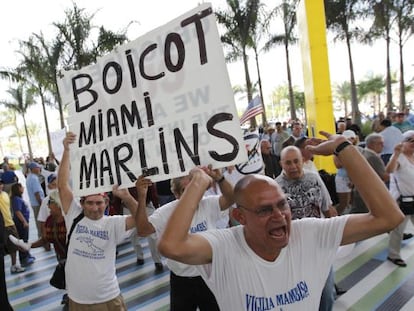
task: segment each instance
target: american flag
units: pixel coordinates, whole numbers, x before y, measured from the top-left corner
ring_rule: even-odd
[[[250,101],[248,105],[246,110],[240,118],[240,124],[242,124],[244,123],[251,118],[263,112],[263,109],[261,99],[259,95],[258,94],[255,98]]]

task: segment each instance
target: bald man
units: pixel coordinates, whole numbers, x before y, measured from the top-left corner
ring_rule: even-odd
[[[189,232],[191,221],[206,190],[212,183],[212,179],[203,170],[196,168],[191,171],[191,178],[175,209],[159,242],[159,249],[167,257],[188,264],[195,264],[201,275],[214,294],[221,310],[235,310],[280,309],[289,306],[289,310],[318,310],[322,290],[339,246],[353,243],[389,231],[403,221],[404,216],[380,179],[363,159],[361,154],[342,137],[323,133],[330,139],[316,146],[308,146],[315,154],[328,155],[336,153],[348,171],[370,209],[370,213],[340,216],[327,219],[309,218],[293,221],[287,198],[277,183],[269,177],[260,175],[247,175],[236,184],[234,195],[237,206],[233,211],[233,215],[241,225],[227,229],[213,230],[193,234]]]

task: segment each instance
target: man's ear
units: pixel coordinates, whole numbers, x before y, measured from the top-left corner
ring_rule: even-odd
[[[233,208],[232,211],[232,217],[239,223],[243,225],[245,224],[245,216],[243,212],[242,212],[240,208]]]

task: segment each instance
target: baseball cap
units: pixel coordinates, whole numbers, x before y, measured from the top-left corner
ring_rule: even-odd
[[[41,167],[38,163],[34,162],[31,162],[28,167],[30,168],[28,169],[41,168]]]
[[[50,174],[47,178],[48,184],[52,183],[55,179],[56,181],[57,175],[55,174]]]
[[[409,130],[403,133],[403,140],[406,140],[412,137],[414,137],[414,130]]]
[[[356,135],[354,131],[350,130],[345,130],[342,134],[346,139],[355,138],[356,138]]]

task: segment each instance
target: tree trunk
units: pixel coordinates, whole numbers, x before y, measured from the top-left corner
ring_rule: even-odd
[[[65,128],[64,116],[63,111],[63,107],[61,98],[58,89],[57,78],[55,75],[55,85],[57,94],[55,96],[55,100],[57,101],[59,110],[59,114],[61,126],[61,129]]]
[[[386,105],[387,107],[387,111],[392,111],[393,109],[392,95],[391,80],[391,76],[390,57],[390,42],[389,31],[387,31],[386,42],[386,95],[387,101]]]
[[[23,119],[24,125],[27,141],[29,156],[30,161],[34,160],[33,159],[33,154],[30,141],[29,134],[26,121],[25,119],[25,115],[23,114],[22,113],[22,117]]]
[[[50,154],[53,152],[51,142],[50,133],[49,128],[47,115],[46,111],[46,107],[43,93],[40,89],[39,91],[39,94],[41,99],[41,103],[43,112],[44,120],[45,124],[46,134],[48,146],[48,154]]]
[[[261,79],[260,68],[258,58],[258,54],[256,48],[255,51],[255,58],[257,71],[258,77],[259,90],[261,99],[262,109],[263,107],[262,120],[264,121],[262,121],[264,126],[267,125],[266,110],[264,102]]]
[[[20,132],[16,122],[15,121],[14,126],[18,140],[20,152],[22,155],[24,152],[22,143],[22,139],[21,136],[22,136]]]
[[[345,120],[347,118],[348,114],[348,107],[347,100],[344,100],[344,106]]]
[[[245,74],[246,83],[247,93],[247,98],[248,104],[252,99],[252,86],[249,73],[248,64],[248,58],[245,49],[243,51],[243,59]],[[257,126],[256,118],[254,117],[253,116],[250,120],[250,127],[252,128],[256,128]]]
[[[286,43],[285,46],[286,65],[288,84],[289,98],[291,117],[292,120],[296,120],[297,119],[296,110],[294,99],[293,89],[292,82],[290,65],[289,50],[288,43]]]
[[[400,111],[404,111],[404,110],[406,107],[405,88],[404,75],[403,55],[403,47],[402,38],[400,34],[399,39],[399,47],[400,67],[400,72],[399,85],[400,105]]]
[[[17,121],[16,115],[16,111],[13,110],[13,126],[16,132],[16,137],[17,135],[19,145],[20,153],[23,154],[24,152],[22,142],[22,136],[19,130],[19,128],[16,121]]]
[[[361,127],[361,117],[358,104],[357,92],[355,80],[353,67],[353,63],[351,49],[351,45],[349,36],[348,35],[346,39],[348,54],[349,61],[350,77],[351,98],[352,118],[352,122],[357,124]]]
[[[382,110],[381,103],[381,94],[377,94],[378,111],[379,112],[383,111]]]

